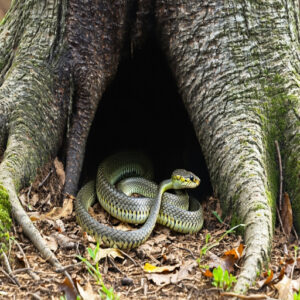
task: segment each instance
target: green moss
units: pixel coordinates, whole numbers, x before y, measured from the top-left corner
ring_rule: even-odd
[[[0,187],[0,226],[5,230],[9,230],[11,226],[12,221],[10,216],[11,208],[11,204],[10,204],[8,192],[6,190],[1,184]]]
[[[266,100],[264,103],[264,111],[261,118],[265,135],[266,162],[268,182],[265,188],[269,205],[272,207],[273,219],[275,223],[276,212],[275,207],[275,203],[278,196],[279,184],[279,174],[278,157],[275,145],[275,141],[277,140],[280,146],[282,161],[283,163],[290,160],[287,156],[289,156],[284,150],[287,145],[284,134],[287,130],[288,123],[287,125],[288,112],[294,108],[298,100],[296,96],[288,93],[286,88],[288,79],[285,78],[278,74],[270,74],[265,71],[265,76],[260,80],[263,96]],[[295,176],[286,175],[287,178],[292,177],[296,180],[292,184],[291,190],[297,189],[297,181],[299,185],[298,175],[300,170],[300,166],[295,168],[297,159],[292,164],[294,166],[285,168],[285,172],[296,172]],[[256,113],[260,113],[257,110]]]
[[[237,214],[233,214],[231,218],[230,226],[233,227],[243,223],[241,219]],[[244,236],[245,231],[245,227],[243,226],[239,226],[238,228],[237,226],[236,233],[239,235]]]
[[[256,211],[261,210],[265,210],[266,208],[263,204],[259,203],[258,203],[254,209]]]
[[[9,234],[8,230],[10,229],[12,221],[10,216],[11,206],[11,205],[9,201],[9,197],[8,193],[5,188],[1,185],[0,186],[0,253],[7,250],[7,246],[9,241]]]

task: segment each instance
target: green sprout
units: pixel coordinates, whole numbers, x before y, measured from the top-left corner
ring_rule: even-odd
[[[213,274],[214,280],[212,283],[215,287],[220,288],[224,290],[228,291],[232,288],[232,284],[237,281],[236,277],[231,274],[229,274],[227,270],[224,271],[221,266],[218,266],[218,268],[214,268],[213,270]]]
[[[95,260],[97,260],[97,254],[100,248],[98,242],[97,245],[94,249],[89,248],[87,249],[89,256],[93,261],[94,265],[89,262],[86,258],[80,256],[76,256],[86,265],[88,271],[95,280],[96,280],[97,284],[101,286],[101,291],[100,289],[99,294],[101,298],[102,299],[106,298],[106,300],[119,300],[119,295],[115,294],[113,288],[107,288],[104,283],[102,276],[99,269],[99,262]]]

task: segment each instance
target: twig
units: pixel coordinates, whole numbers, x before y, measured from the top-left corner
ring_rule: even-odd
[[[295,229],[294,225],[292,228],[292,229],[296,239],[298,242],[299,238],[297,232]]]
[[[31,193],[32,188],[32,184],[31,184],[27,193],[27,199],[29,202],[29,198]]]
[[[277,216],[280,223],[280,228],[281,226],[282,232],[284,233],[285,237],[286,235],[283,225],[281,218],[280,212],[278,208],[278,206],[276,206]]]
[[[21,287],[17,279],[6,272],[5,271],[3,268],[0,268],[0,271],[11,281],[19,287]]]
[[[138,265],[142,267],[142,266],[138,263],[126,253],[123,251],[119,249],[117,250],[121,252],[120,253],[130,259],[134,264],[136,267]]]
[[[28,294],[32,296],[32,299],[38,300],[42,300],[41,296],[40,298],[36,293],[30,293]]]
[[[190,253],[193,258],[193,259],[197,259],[196,258],[190,249],[185,248],[181,247],[176,247],[179,249],[184,250]]]
[[[1,259],[2,257],[2,262],[3,262],[7,272],[10,273],[12,273],[12,270],[7,256],[5,252],[2,252]]]
[[[231,292],[221,292],[220,294],[221,296],[236,297],[242,299],[254,299],[252,300],[261,299],[270,299],[267,295],[261,294],[256,294],[248,296],[235,293]]]
[[[109,257],[108,258],[109,260],[116,269],[124,276],[126,276],[126,274],[117,267],[113,260]]]
[[[52,167],[49,172],[45,178],[44,178],[42,182],[39,183],[38,188],[42,187],[53,172],[53,171]]]
[[[30,276],[35,280],[37,281],[41,278],[33,272],[32,271],[32,270],[25,254],[20,244],[15,240],[15,242],[21,253],[22,254],[25,266],[28,270],[29,271],[27,271]]]
[[[75,264],[72,264],[65,266],[61,268],[58,268],[54,271],[58,273],[63,273],[65,271],[70,269],[74,269],[75,267],[80,265],[84,263],[83,262],[79,262]]]
[[[70,282],[74,291],[78,292],[76,286],[75,288],[74,282],[69,273],[65,270],[63,273],[68,279]]]
[[[14,283],[18,285],[20,288],[20,284],[17,279],[12,273],[12,270],[7,256],[5,252],[2,252],[1,259],[2,257],[2,261],[8,273],[7,273],[2,269],[3,274],[4,272],[12,279]]]
[[[279,170],[280,174],[280,178],[279,195],[279,210],[282,211],[282,201],[283,179],[282,166],[282,162],[280,150],[278,141],[276,139],[275,141],[275,145],[277,153],[278,158]]]

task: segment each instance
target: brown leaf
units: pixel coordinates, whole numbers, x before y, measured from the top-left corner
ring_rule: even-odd
[[[243,244],[240,244],[239,247],[226,251],[221,258],[214,254],[210,252],[208,252],[209,257],[210,255],[210,260],[208,264],[210,269],[211,270],[218,267],[220,265],[223,270],[227,270],[231,274],[234,270],[234,265],[241,257],[242,256],[244,247]]]
[[[212,278],[213,277],[213,273],[208,269],[207,269],[203,272],[202,273],[205,277]]]
[[[71,215],[73,211],[73,199],[71,198],[65,198],[63,203],[63,207],[55,207],[49,212],[41,216],[41,219],[45,218],[46,219],[50,219],[54,220],[59,219],[63,217],[66,217]]]
[[[113,259],[118,258],[124,259],[124,257],[120,251],[119,249],[113,248],[104,248],[106,249],[99,248],[98,253],[97,251],[96,257],[94,263],[95,263],[99,261],[103,258],[109,257]]]
[[[270,284],[272,282],[274,274],[273,270],[270,270],[270,272],[264,272],[264,277],[267,277],[264,282],[263,285],[263,286],[266,285]]]
[[[293,280],[289,278],[286,276],[284,276],[283,279],[273,286],[278,290],[279,295],[279,299],[284,300],[293,300],[293,296],[294,292],[298,292],[300,287],[300,278],[296,280]]]
[[[55,158],[54,163],[55,170],[57,175],[58,175],[60,186],[63,186],[65,182],[65,174],[63,164],[57,159],[59,158]]]
[[[59,233],[55,233],[51,235],[57,242],[59,246],[63,249],[69,250],[74,249],[76,249],[77,245],[77,243],[73,240],[69,238],[69,237]]]
[[[77,288],[82,299],[85,300],[99,300],[101,299],[100,295],[94,292],[91,284],[88,282],[85,287],[85,289],[78,284],[80,283],[76,283]]]
[[[45,241],[49,248],[54,252],[57,250],[58,246],[57,240],[56,240],[54,236],[44,236]]]
[[[62,283],[60,285],[60,289],[65,292],[66,299],[71,300],[76,300],[77,296],[77,292],[73,285],[70,281],[68,277],[66,277]]]
[[[289,196],[287,193],[284,193],[284,201],[281,213],[281,217],[284,231],[287,235],[289,237],[293,224],[293,220],[292,209]]]
[[[153,281],[156,285],[160,285],[170,283],[175,284],[179,282],[184,279],[190,279],[190,280],[194,279],[194,276],[190,274],[193,268],[197,267],[198,265],[194,260],[193,261],[189,261],[183,264],[175,274],[174,273],[166,274],[157,274],[155,273],[151,274],[147,274],[146,276],[149,280]]]

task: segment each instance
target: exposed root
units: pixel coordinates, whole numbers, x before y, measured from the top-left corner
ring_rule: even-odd
[[[61,265],[54,254],[49,248],[39,232],[35,227],[23,208],[18,198],[13,181],[10,177],[0,180],[7,191],[9,195],[10,201],[12,208],[12,214],[15,219],[22,228],[27,237],[28,237],[39,251],[44,259],[48,261],[56,268],[61,268]]]

